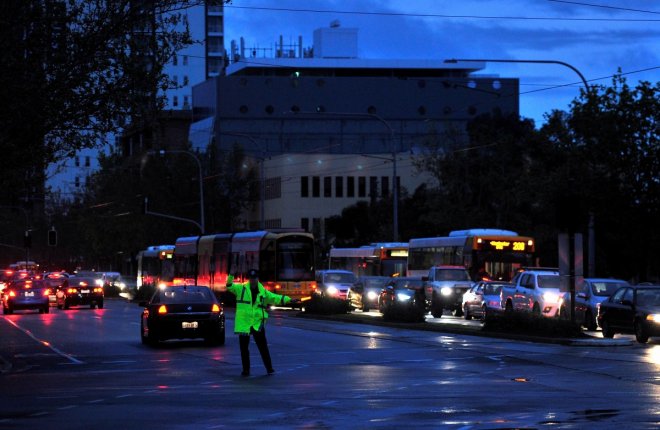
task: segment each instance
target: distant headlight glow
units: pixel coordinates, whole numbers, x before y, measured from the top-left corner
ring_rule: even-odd
[[[332,296],[337,295],[339,291],[336,287],[332,286],[328,286],[326,290],[327,294]]]
[[[441,294],[444,296],[448,296],[452,295],[453,291],[453,289],[449,287],[442,287],[441,290]]]
[[[411,299],[411,295],[404,293],[397,293],[397,300],[400,301],[408,301]]]
[[[660,314],[648,314],[646,318],[647,321],[651,321],[656,323],[660,323]]]
[[[378,294],[377,293],[373,291],[369,291],[367,294],[367,298],[370,300],[376,300],[378,298]]]

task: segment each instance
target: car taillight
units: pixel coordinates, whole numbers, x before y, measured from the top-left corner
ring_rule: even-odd
[[[49,296],[51,294],[51,290],[49,289],[45,289],[43,295],[45,296]]]
[[[94,288],[93,292],[96,293],[103,293],[103,288],[101,287],[96,287],[98,288]]]
[[[213,304],[211,311],[214,313],[219,313],[220,311],[220,306],[217,304]]]
[[[161,305],[158,309],[158,314],[166,314],[167,312],[167,307],[165,305]]]
[[[75,288],[69,288],[68,290],[67,288],[67,293],[73,294],[77,293],[77,289]]]
[[[11,297],[15,297],[16,295],[15,291],[11,290],[12,291],[9,291],[8,295]]]
[[[279,284],[275,284],[274,288],[276,289],[274,290],[278,290],[281,289],[281,285]]]

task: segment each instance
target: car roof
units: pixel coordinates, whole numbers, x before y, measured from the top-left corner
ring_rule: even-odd
[[[621,279],[611,278],[599,278],[593,277],[595,278],[584,278],[585,281],[596,282],[611,282],[624,283],[629,284],[629,282],[625,280]]]

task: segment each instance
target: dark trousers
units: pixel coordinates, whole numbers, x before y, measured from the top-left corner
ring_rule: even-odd
[[[249,335],[243,334],[239,335],[239,340],[243,372],[249,373],[250,367],[250,358],[249,349],[250,335],[254,336],[254,340],[259,350],[263,362],[267,371],[272,370],[272,364],[265,333],[265,328],[263,328],[259,331],[255,331],[252,327]]]

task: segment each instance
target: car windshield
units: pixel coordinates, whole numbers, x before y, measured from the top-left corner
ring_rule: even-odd
[[[211,291],[207,288],[195,287],[176,287],[172,288],[166,288],[160,291],[159,295],[160,303],[170,304],[195,303],[207,303],[213,300]]]
[[[436,271],[436,280],[464,281],[468,281],[469,277],[466,271],[462,269],[442,269]]]
[[[637,304],[643,306],[660,306],[660,288],[656,289],[637,289]]]
[[[484,294],[487,295],[499,295],[501,291],[502,287],[502,284],[486,284],[484,287]]]
[[[329,283],[355,283],[355,278],[352,273],[326,273],[324,278],[324,282]]]
[[[397,280],[395,284],[395,288],[420,289],[419,288],[423,287],[423,281],[415,279],[410,279],[408,280],[402,279],[398,280]]]
[[[365,288],[382,288],[385,283],[387,282],[388,278],[378,279],[380,278],[372,278],[370,279],[365,279],[363,280],[363,284]]]
[[[539,275],[537,279],[538,281],[538,286],[541,288],[556,288],[556,289],[560,288],[560,277],[556,275]]]
[[[614,293],[618,288],[628,285],[623,283],[617,282],[592,282],[593,292],[594,295],[607,297]]]

